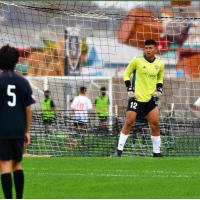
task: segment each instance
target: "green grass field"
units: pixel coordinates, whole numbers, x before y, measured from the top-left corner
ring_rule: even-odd
[[[200,198],[200,188],[199,190],[200,173],[199,169],[200,163],[200,159],[196,157],[155,158],[125,157],[120,158],[112,157],[103,157],[99,158],[93,157],[53,157],[49,158],[24,158],[24,166],[26,178],[25,183],[25,191],[24,198],[34,199],[39,198],[113,198],[180,198]],[[3,198],[2,191],[0,198]]]

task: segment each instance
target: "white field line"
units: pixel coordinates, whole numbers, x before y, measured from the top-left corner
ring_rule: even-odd
[[[99,170],[93,170],[91,173],[91,170],[72,170],[62,169],[62,172],[53,172],[48,169],[43,168],[41,169],[31,168],[24,170],[27,172],[26,173],[41,175],[60,176],[85,176],[104,177],[147,177],[158,178],[156,177],[163,178],[188,178],[195,177],[198,175],[200,175],[200,172],[182,172],[170,171],[172,172],[166,171],[151,171],[146,170],[142,171],[126,170],[104,170],[104,172],[103,172]]]

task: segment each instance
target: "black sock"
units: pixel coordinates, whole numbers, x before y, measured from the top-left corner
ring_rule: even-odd
[[[16,193],[16,199],[22,199],[24,186],[24,175],[23,170],[17,170],[13,172],[14,176],[14,181]]]
[[[4,197],[7,199],[12,199],[12,180],[11,173],[4,173],[6,174],[2,174],[1,176],[2,190],[3,188]]]

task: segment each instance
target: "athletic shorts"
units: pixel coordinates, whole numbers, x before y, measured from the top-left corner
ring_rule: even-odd
[[[148,102],[139,102],[135,99],[134,98],[130,98],[128,102],[127,112],[128,111],[132,111],[138,113],[143,113],[144,117],[145,116],[157,106],[154,100],[152,99]]]
[[[52,124],[54,122],[55,118],[51,119],[43,119],[43,123],[44,125],[48,124]]]
[[[0,139],[0,160],[14,160],[18,162],[19,162],[23,159],[22,158],[24,147],[24,139],[20,138],[21,139]]]
[[[74,122],[74,126],[77,127],[87,128],[87,122],[76,121],[78,122]]]
[[[106,116],[99,116],[99,121],[102,122],[107,122],[108,117]]]

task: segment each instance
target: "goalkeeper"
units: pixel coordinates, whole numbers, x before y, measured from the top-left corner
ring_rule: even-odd
[[[159,121],[159,111],[157,107],[157,102],[162,94],[163,86],[164,64],[161,60],[154,57],[157,51],[157,45],[155,41],[151,39],[145,41],[144,48],[144,56],[138,57],[133,58],[127,67],[124,73],[124,78],[125,84],[127,88],[129,98],[127,110],[126,115],[126,119],[121,131],[118,143],[117,152],[118,156],[121,156],[127,139],[132,126],[136,119],[137,113],[141,111],[144,113],[145,117],[148,121],[151,129],[151,138],[153,145],[153,157],[161,157],[160,148],[161,143]],[[131,85],[131,80],[130,82],[131,75],[135,76],[135,83],[133,88]]]

